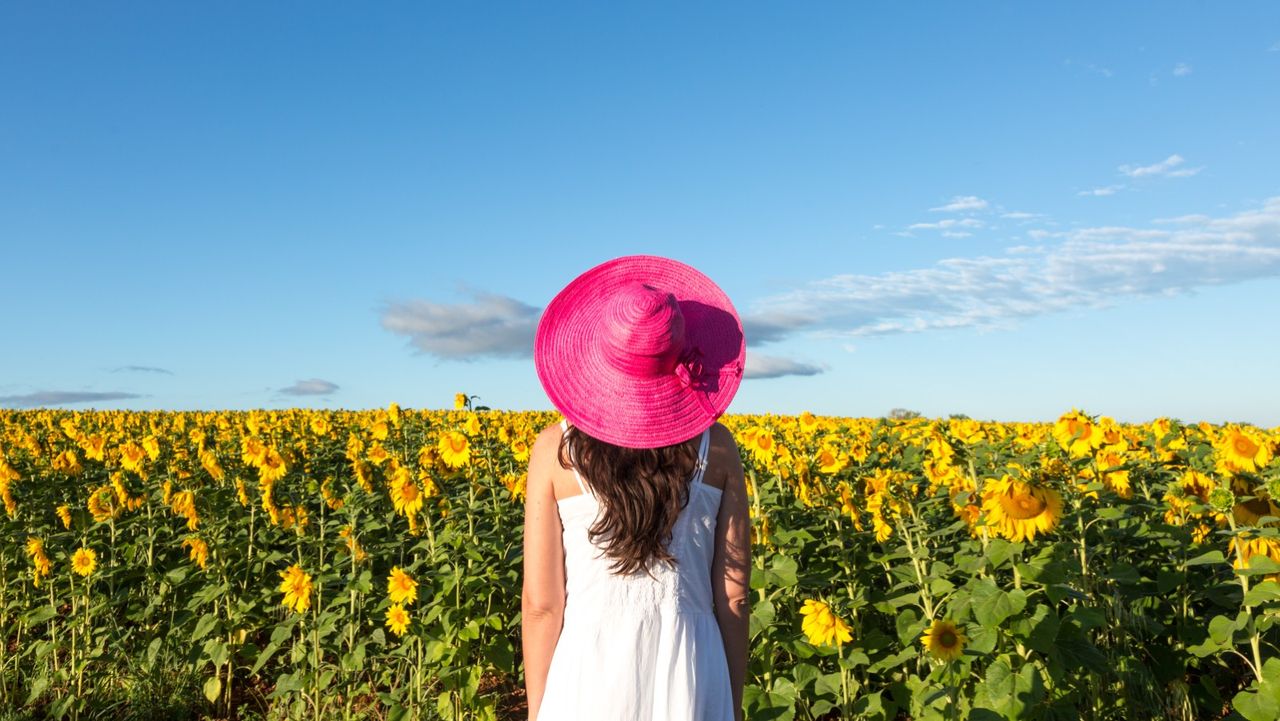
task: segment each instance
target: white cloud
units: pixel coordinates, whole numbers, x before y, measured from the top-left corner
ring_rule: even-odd
[[[930,212],[954,212],[975,211],[984,209],[988,207],[989,203],[985,200],[976,196],[954,196],[949,203],[939,207],[929,208]]]
[[[144,397],[138,394],[126,392],[51,391],[45,390],[19,395],[0,396],[0,407],[31,408],[75,404],[97,401],[132,399]]]
[[[1192,73],[1192,67],[1188,64],[1184,62],[1179,62],[1173,67],[1172,74],[1177,77],[1182,77]]]
[[[940,234],[944,237],[951,238],[960,238],[971,237],[973,233],[962,231],[944,231]]]
[[[317,378],[305,380],[299,380],[292,385],[278,390],[280,394],[295,396],[311,396],[328,395],[338,390],[339,386],[329,381]]]
[[[1201,214],[1189,214],[1180,216],[1167,218],[1158,218],[1151,221],[1156,224],[1175,224],[1198,223],[1202,223],[1210,220],[1209,216]]]
[[[744,379],[751,378],[761,379],[795,375],[804,376],[810,376],[820,374],[826,369],[822,366],[803,362],[788,358],[764,355],[748,351],[743,374]]]
[[[475,301],[469,303],[447,304],[418,300],[388,303],[381,313],[381,324],[386,330],[409,337],[411,344],[420,352],[448,359],[473,360],[482,357],[528,357],[532,355],[533,340],[541,310],[506,296],[481,292],[472,292]]]
[[[1019,220],[1032,219],[1041,217],[1041,214],[1018,211],[1004,212],[1000,216],[1001,218]]]
[[[752,305],[775,316],[795,319],[788,332],[844,339],[862,336],[920,332],[944,328],[970,328],[988,330],[1013,327],[1015,320],[1068,310],[1109,307],[1130,297],[1173,296],[1203,287],[1236,283],[1256,278],[1280,277],[1280,197],[1271,198],[1259,208],[1220,218],[1187,219],[1173,227],[1152,228],[1117,226],[1082,228],[1053,234],[1058,242],[1032,253],[1012,253],[1002,257],[947,258],[926,268],[873,275],[842,274],[815,281],[793,291],[766,298]]]
[[[1165,175],[1185,162],[1184,158],[1177,154],[1173,154],[1163,160],[1156,163],[1144,166],[1122,165],[1117,169],[1126,176],[1135,178]]]
[[[136,372],[153,373],[173,375],[173,372],[167,369],[159,367],[138,365],[127,365],[114,368],[111,372]]]
[[[918,223],[908,226],[908,230],[943,230],[955,228],[980,228],[984,226],[983,222],[979,220],[971,218],[964,218],[962,219],[946,219],[933,223]]]
[[[1126,187],[1122,185],[1111,185],[1076,192],[1078,196],[1093,196],[1097,197],[1114,195],[1118,191]]]

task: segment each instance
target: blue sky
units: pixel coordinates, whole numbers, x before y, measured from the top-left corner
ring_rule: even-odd
[[[1280,6],[1270,2],[1028,3],[505,3],[226,3],[8,3],[0,7],[0,303],[0,405],[159,409],[323,407],[448,407],[459,390],[501,409],[549,409],[527,350],[539,309],[576,274],[618,254],[655,253],[696,265],[725,288],[748,324],[748,373],[730,411],[880,416],[894,407],[999,420],[1051,420],[1073,407],[1131,422],[1159,417],[1280,425],[1280,327]]]

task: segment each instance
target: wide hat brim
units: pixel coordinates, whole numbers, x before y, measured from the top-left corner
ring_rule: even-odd
[[[660,256],[636,255],[611,259],[577,276],[544,309],[535,336],[534,355],[537,374],[552,404],[573,424],[592,437],[621,447],[653,448],[680,444],[700,434],[725,412],[741,384],[746,345],[740,318],[726,294],[703,273],[684,263]],[[640,377],[619,370],[604,357],[597,333],[599,322],[614,292],[638,281],[673,294],[685,320],[684,349],[695,351],[700,367],[699,382],[691,384],[687,375],[674,373]]]

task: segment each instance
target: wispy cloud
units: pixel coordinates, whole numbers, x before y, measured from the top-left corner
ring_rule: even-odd
[[[152,373],[173,375],[173,372],[167,369],[158,367],[134,365],[126,365],[113,368],[111,372],[135,372]]]
[[[1179,62],[1173,67],[1172,74],[1176,77],[1183,77],[1192,73],[1192,67],[1188,64],[1184,62]]]
[[[944,219],[937,222],[929,223],[916,223],[908,226],[908,230],[945,230],[957,228],[981,228],[985,224],[980,220],[972,218],[963,218],[961,219]]]
[[[1005,212],[1000,215],[1001,218],[1015,220],[1028,220],[1042,217],[1041,214],[1019,211],[1012,211],[1010,212]]]
[[[1066,66],[1071,66],[1080,67],[1091,73],[1103,76],[1108,78],[1112,77],[1114,73],[1109,68],[1092,63],[1078,63],[1068,58],[1063,61]]]
[[[329,395],[339,389],[338,385],[329,381],[317,378],[299,380],[290,386],[278,389],[279,394],[294,396],[318,396]]]
[[[447,304],[418,300],[388,303],[381,313],[381,325],[390,332],[407,336],[418,351],[445,359],[472,360],[484,357],[527,357],[531,355],[533,341],[541,311],[537,308],[503,295],[474,291],[474,302]]]
[[[1077,196],[1092,196],[1096,197],[1109,196],[1113,195],[1126,186],[1120,185],[1110,185],[1084,190],[1077,192]]]
[[[1280,52],[1280,41],[1277,41],[1268,48],[1268,52]]]
[[[1175,227],[1094,227],[1042,234],[1047,244],[998,257],[947,258],[927,268],[874,275],[844,274],[816,281],[794,291],[772,296],[753,304],[755,311],[793,320],[788,333],[836,338],[921,332],[945,328],[972,328],[987,330],[1012,327],[1016,320],[1067,310],[1110,307],[1126,298],[1190,293],[1200,288],[1280,275],[1280,196],[1255,209],[1216,219],[1187,216]]]
[[[1151,221],[1155,224],[1174,224],[1203,223],[1209,221],[1211,217],[1201,214],[1189,214],[1180,216],[1167,218],[1158,218]]]
[[[789,376],[812,376],[824,372],[825,368],[821,366],[783,357],[763,355],[753,352],[748,352],[743,375],[744,379],[751,378],[759,379]]]
[[[0,406],[6,406],[20,408],[28,408],[54,406],[100,401],[134,399],[144,397],[139,394],[124,392],[55,391],[41,390],[29,394],[0,396]]]
[[[932,212],[956,212],[973,211],[986,209],[989,205],[988,201],[976,196],[954,196],[948,204],[928,209]]]
[[[1177,154],[1173,154],[1161,161],[1146,166],[1122,165],[1117,169],[1124,175],[1133,178],[1156,177],[1160,176],[1177,177],[1189,177],[1199,172],[1204,168],[1180,168],[1186,162],[1183,157]]]

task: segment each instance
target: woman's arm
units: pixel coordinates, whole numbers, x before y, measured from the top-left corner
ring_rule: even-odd
[[[747,669],[750,602],[751,545],[747,495],[743,467],[737,445],[729,430],[718,422],[713,428],[713,447],[719,457],[716,466],[725,469],[727,474],[716,526],[716,540],[712,574],[715,614],[722,634],[733,692],[736,718],[741,721],[743,717],[742,701]]]
[[[531,451],[526,487],[522,605],[522,646],[529,719],[536,719],[543,696],[550,662],[562,628],[565,599],[564,555],[560,523],[552,481],[560,435],[559,426],[551,426],[540,433]]]

